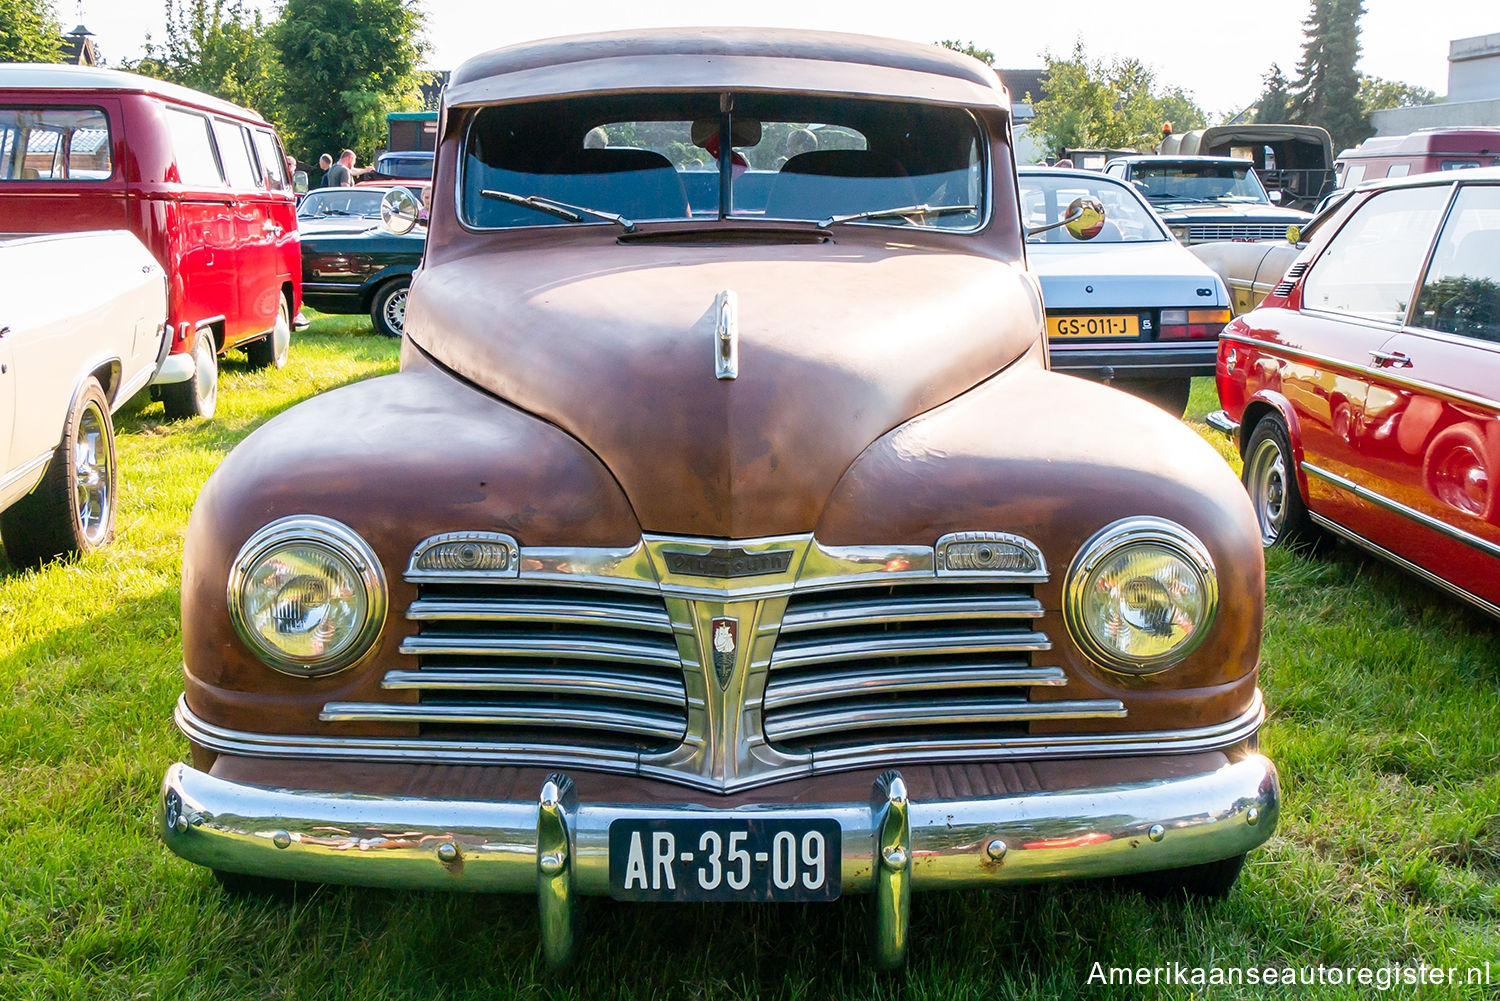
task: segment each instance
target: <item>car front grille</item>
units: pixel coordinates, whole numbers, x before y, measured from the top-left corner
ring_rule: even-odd
[[[424,585],[406,617],[418,624],[418,633],[402,642],[401,653],[416,657],[416,668],[387,671],[382,688],[416,695],[416,703],[329,703],[323,711],[323,720],[419,723],[423,737],[511,739],[640,752],[658,751],[677,746],[687,731],[687,697],[672,625],[660,594],[643,590],[478,582]]]
[[[1044,610],[1027,585],[935,581],[800,592],[790,599],[772,657],[763,702],[763,725],[767,739],[780,750],[791,753],[919,739],[936,743],[1027,734],[1030,721],[1123,715],[1119,702],[1094,700],[1031,700],[1035,690],[1067,685],[1063,669],[1033,662],[1053,646],[1035,627]]]
[[[1193,223],[1188,226],[1189,241],[1194,243],[1199,242],[1237,240],[1284,240],[1288,227],[1287,223]]]

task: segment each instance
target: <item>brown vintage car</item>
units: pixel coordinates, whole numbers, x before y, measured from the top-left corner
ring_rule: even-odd
[[[686,30],[590,36],[504,48],[463,64],[445,92],[426,254],[411,290],[400,373],[340,389],[283,412],[241,443],[203,489],[188,532],[182,590],[186,690],[175,715],[193,755],[167,772],[159,804],[162,835],[174,852],[227,876],[536,894],[545,957],[567,961],[579,894],[634,900],[818,900],[873,893],[878,962],[897,964],[906,950],[910,891],[1141,873],[1208,895],[1227,892],[1248,852],[1273,833],[1280,798],[1275,769],[1257,750],[1263,562],[1256,520],[1235,475],[1204,441],[1148,403],[1049,370],[1040,286],[1026,268],[1006,94],[985,66],[937,47],[820,33]]]

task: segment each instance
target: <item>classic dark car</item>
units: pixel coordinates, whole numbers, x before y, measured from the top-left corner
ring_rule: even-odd
[[[1149,200],[1178,239],[1185,244],[1222,240],[1283,240],[1288,227],[1306,222],[1311,214],[1274,205],[1249,160],[1227,157],[1142,155],[1115,158],[1106,165],[1105,172],[1134,185]]]
[[[1225,410],[1210,416],[1210,423],[1234,436],[1244,456],[1244,477],[1267,546],[1308,543],[1325,530],[1368,549],[1500,617],[1500,260],[1500,168],[1425,175],[1361,186],[1340,206],[1262,304],[1224,330],[1216,379]]]
[[[426,234],[425,225],[401,235],[381,226],[381,207],[384,196],[393,189],[387,186],[317,189],[306,196],[298,210],[301,245],[303,299],[309,306],[327,313],[346,314],[369,313],[376,332],[389,337],[401,337],[410,277],[421,261]]]
[[[1129,185],[1093,171],[1023,167],[1018,170],[1023,222],[1032,233],[1027,238],[1029,263],[1041,281],[1046,311],[1052,369],[1109,382],[1115,387],[1150,400],[1179,417],[1187,406],[1192,377],[1213,375],[1218,335],[1230,318],[1228,294],[1218,276],[1172,237],[1154,211]],[[1078,198],[1096,199],[1107,215],[1099,231],[1078,240],[1057,223]]]
[[[535,894],[545,958],[568,961],[580,894],[636,900],[816,901],[869,893],[879,963],[902,961],[911,891],[1143,873],[1202,894],[1222,894],[1276,823],[1280,793],[1273,765],[1257,751],[1263,558],[1253,511],[1233,473],[1206,442],[1153,405],[1048,369],[1041,294],[1026,266],[1006,94],[988,66],[935,46],[820,33],[713,29],[591,35],[504,48],[462,64],[445,90],[427,254],[411,289],[400,372],[320,395],[266,422],[225,459],[201,493],[188,530],[183,573],[185,692],[176,712],[193,758],[169,768],[159,799],[161,834],[174,852],[226,875]]]

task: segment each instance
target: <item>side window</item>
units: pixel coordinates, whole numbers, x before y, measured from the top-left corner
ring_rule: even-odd
[[[218,187],[224,184],[214,152],[208,121],[204,116],[168,106],[164,114],[170,131],[179,180],[185,185],[203,187]]]
[[[1389,178],[1394,178],[1407,176],[1410,171],[1410,164],[1402,163],[1400,164],[1394,164],[1389,167],[1386,176]]]
[[[0,181],[106,181],[113,173],[111,138],[107,117],[102,109],[68,109],[0,108]]]
[[[1342,186],[1349,187],[1353,187],[1359,184],[1364,178],[1366,170],[1366,164],[1355,164],[1348,167],[1345,176]]]
[[[251,133],[267,188],[274,190],[285,190],[287,186],[284,159],[279,147],[271,133],[256,129]]]
[[[247,143],[246,131],[236,123],[215,118],[213,122],[213,129],[217,142],[220,159],[230,185],[236,188],[250,188],[259,186],[259,175],[251,159],[251,153]]]
[[[1462,186],[1438,241],[1430,267],[1419,291],[1414,326],[1500,343],[1500,186]]]
[[[1304,285],[1303,308],[1341,313],[1389,323],[1403,323],[1421,267],[1452,189],[1447,184],[1385,191],[1374,195],[1355,211],[1314,265]]]

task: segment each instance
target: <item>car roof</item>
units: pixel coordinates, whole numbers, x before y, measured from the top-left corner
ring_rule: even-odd
[[[1364,190],[1431,185],[1445,185],[1460,181],[1500,181],[1500,167],[1490,166],[1437,171],[1406,175],[1402,177],[1373,179],[1357,185],[1355,190]]]
[[[0,90],[48,90],[132,92],[152,95],[213,112],[265,124],[265,119],[256,112],[197,90],[138,74],[111,69],[60,64],[0,63]]]
[[[1159,154],[1148,154],[1146,155],[1127,155],[1114,158],[1111,162],[1119,161],[1130,163],[1178,163],[1182,162],[1193,163],[1224,163],[1240,165],[1253,165],[1253,161],[1239,157]]]
[[[1009,110],[1009,97],[995,72],[980,61],[939,46],[860,35],[788,29],[742,28],[681,28],[597,33],[541,40],[500,48],[465,61],[453,73],[443,98],[449,107],[596,93],[666,90],[794,91],[911,99],[933,103]]]

